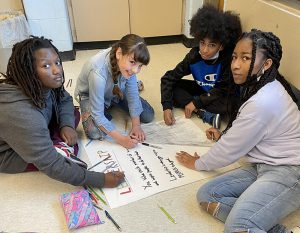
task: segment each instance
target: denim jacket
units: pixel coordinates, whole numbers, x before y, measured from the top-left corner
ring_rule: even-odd
[[[117,96],[112,94],[114,83],[112,77],[110,61],[109,55],[111,48],[99,52],[86,62],[77,80],[75,91],[75,97],[82,96],[89,98],[91,109],[91,114],[97,125],[103,127],[109,132],[115,129],[115,126],[104,116],[104,110],[110,107],[113,102],[118,103],[119,100]],[[141,113],[143,109],[142,108],[137,85],[137,77],[134,75],[127,79],[121,75],[119,75],[117,84],[120,88],[128,102],[129,113],[131,117],[138,117]]]

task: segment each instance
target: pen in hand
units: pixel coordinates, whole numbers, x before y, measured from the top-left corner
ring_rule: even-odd
[[[212,132],[209,134],[211,135],[211,139],[212,141],[216,141],[214,135],[214,133]]]
[[[138,141],[140,143],[145,146],[152,147],[158,149],[163,149],[161,147],[147,143],[148,142],[144,142]],[[133,136],[130,136],[131,139],[134,139],[139,140]]]

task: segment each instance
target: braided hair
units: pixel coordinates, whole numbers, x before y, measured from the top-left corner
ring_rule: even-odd
[[[196,39],[197,43],[205,38],[209,38],[213,41],[220,42],[223,46],[224,50],[228,49],[231,53],[233,50],[235,45],[242,33],[242,29],[240,20],[239,16],[230,11],[223,12],[219,10],[210,4],[206,4],[201,8],[199,8],[195,15],[194,14],[190,22],[190,34]]]
[[[292,90],[289,84],[285,79],[279,72],[278,69],[280,65],[280,61],[282,56],[282,47],[280,43],[280,39],[271,32],[264,32],[253,28],[250,32],[243,33],[240,39],[248,38],[252,40],[252,58],[246,81],[241,85],[240,102],[235,108],[230,117],[229,122],[224,132],[224,133],[232,126],[232,122],[236,119],[240,106],[244,103],[250,98],[258,92],[262,87],[276,79],[283,85],[285,89],[292,98],[294,102],[297,102],[297,99]],[[265,59],[271,59],[272,63],[271,67],[258,79],[257,74],[252,74],[253,68],[255,63],[256,53],[259,49],[261,51]]]
[[[35,106],[41,109],[45,107],[46,103],[43,94],[44,89],[42,83],[39,79],[36,68],[35,59],[35,51],[44,48],[53,48],[59,57],[59,52],[57,48],[52,44],[52,41],[43,37],[39,37],[31,36],[31,37],[15,44],[12,49],[12,54],[8,61],[7,70],[6,74],[4,74],[5,79],[1,80],[0,82],[4,82],[10,84],[19,86],[24,94],[30,98]],[[55,96],[58,101],[64,96],[64,73],[62,73],[63,79],[62,86],[53,90]]]
[[[110,53],[110,62],[113,81],[114,83],[113,94],[118,96],[121,99],[123,99],[123,94],[118,85],[118,76],[120,75],[120,71],[117,63],[116,52],[119,47],[122,51],[122,55],[128,55],[133,54],[134,61],[142,63],[143,65],[147,65],[149,63],[150,59],[150,55],[145,42],[143,38],[137,35],[133,34],[128,34],[121,38],[121,40],[112,45],[112,47]]]

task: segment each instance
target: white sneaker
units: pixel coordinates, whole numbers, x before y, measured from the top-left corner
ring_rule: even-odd
[[[82,167],[87,168],[87,164],[83,161],[78,158],[74,155],[74,148],[68,145],[64,142],[59,142],[59,143],[54,145],[55,148],[58,153],[70,160],[76,163]]]
[[[143,91],[144,89],[144,85],[142,81],[140,80],[137,81],[138,89],[139,91]]]

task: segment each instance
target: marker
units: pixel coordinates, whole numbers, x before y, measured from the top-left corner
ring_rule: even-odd
[[[93,203],[93,206],[98,209],[100,210],[104,210],[96,204]]]
[[[213,132],[209,133],[211,134],[211,140],[214,141],[215,141],[214,134]]]
[[[170,214],[162,207],[158,205],[158,206],[161,210],[167,217],[169,220],[175,224],[176,224],[176,220],[175,222],[174,218],[172,218]]]
[[[94,140],[92,139],[88,140],[90,141],[84,146],[86,147]]]
[[[154,145],[144,142],[141,142],[142,145],[155,148],[158,149],[163,149],[161,147]],[[139,140],[133,136],[130,136],[131,139],[134,139]]]
[[[92,188],[88,186],[88,188],[87,186],[88,190],[94,194],[98,200],[100,200],[103,204],[107,205],[106,201],[98,195],[96,191]]]
[[[93,167],[88,168],[88,170],[90,170],[100,164],[106,160],[110,158],[110,155],[108,156],[104,159],[92,166]]]
[[[155,148],[158,149],[163,149],[161,147],[154,145],[144,142],[141,142],[142,145]]]
[[[119,231],[122,231],[120,227],[108,212],[106,210],[104,211],[105,213],[107,218],[112,221],[112,222]]]

